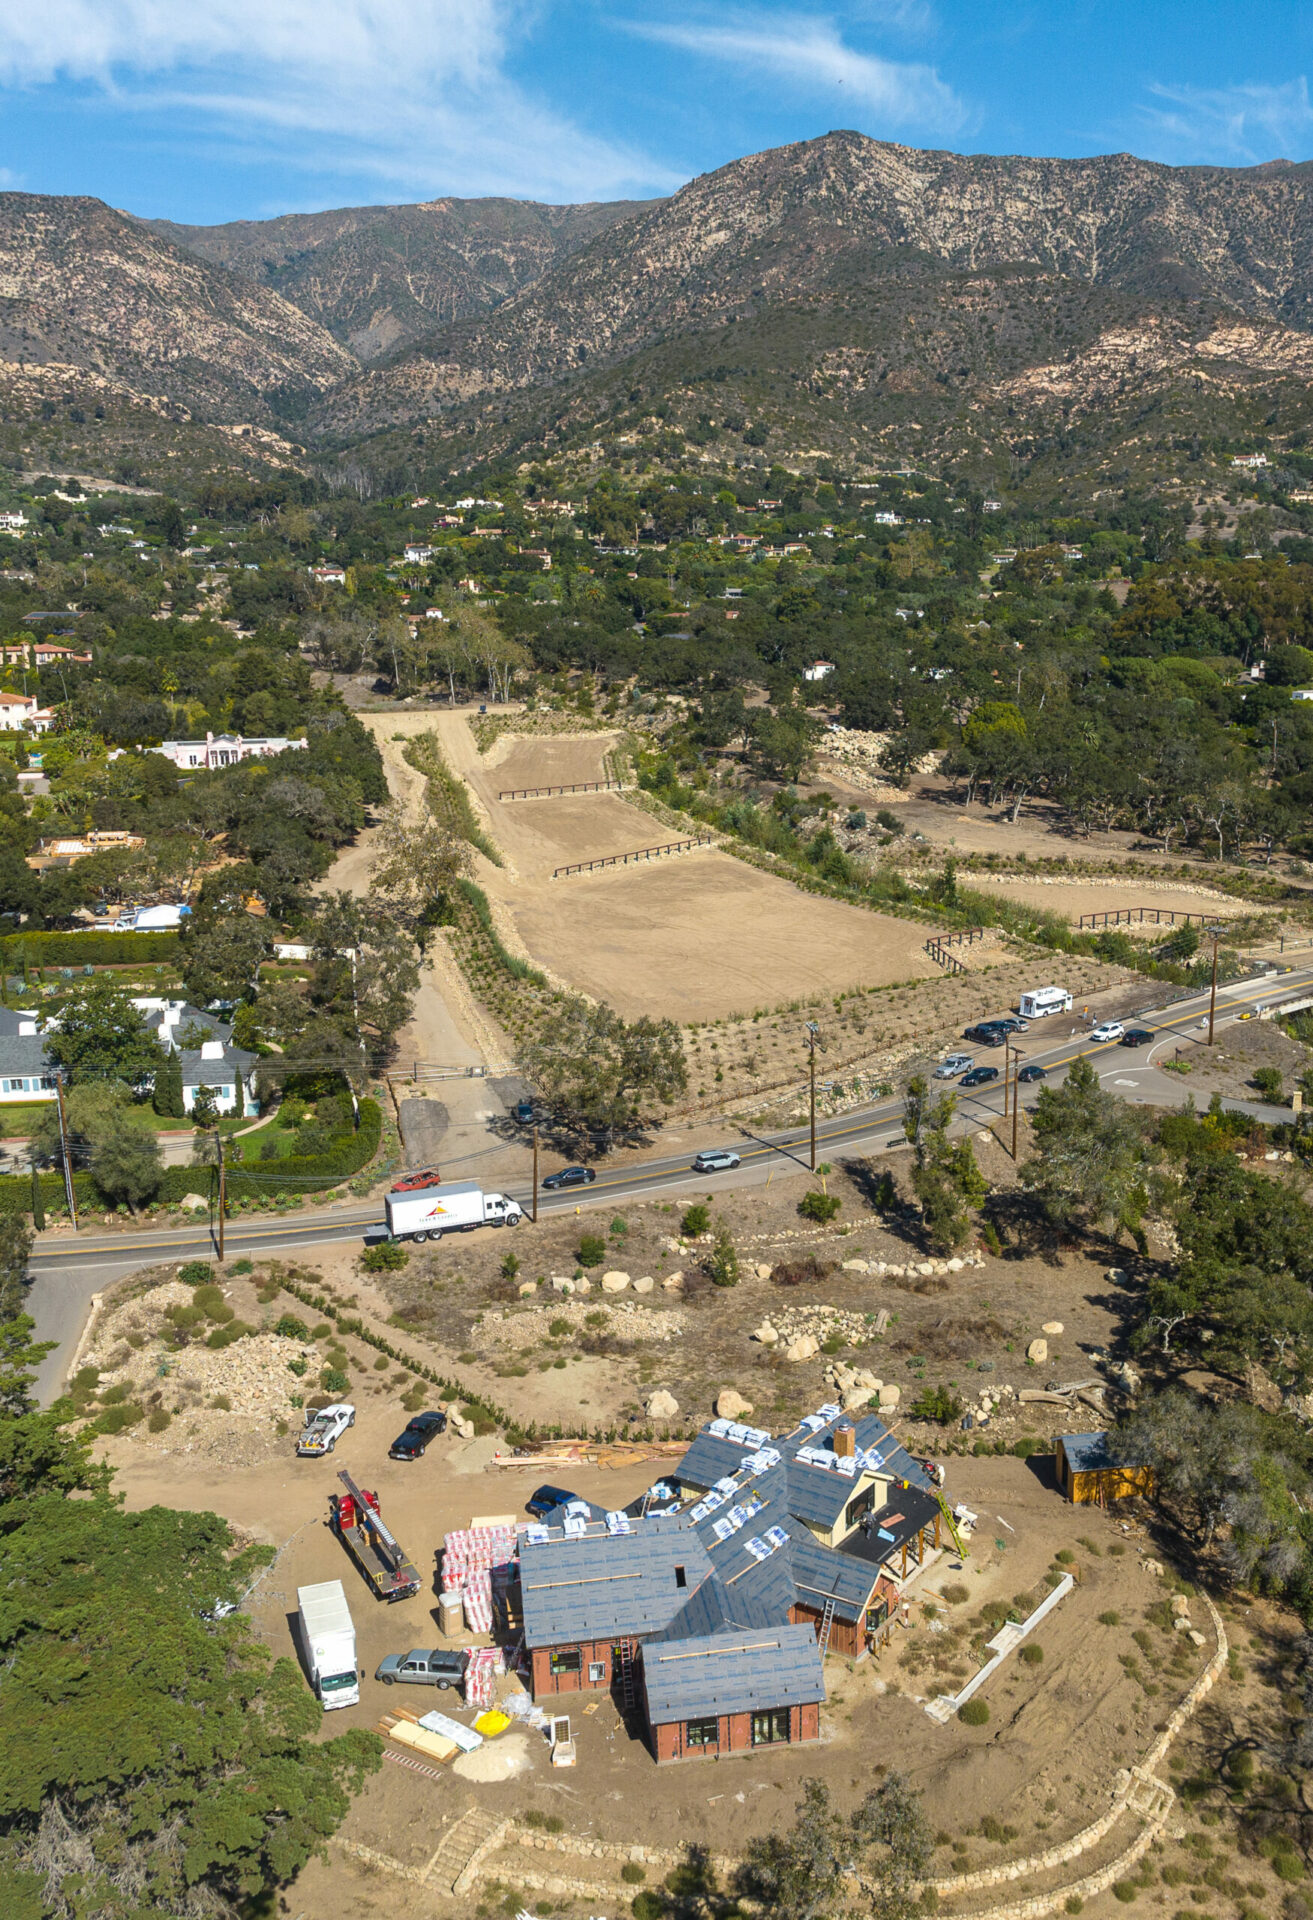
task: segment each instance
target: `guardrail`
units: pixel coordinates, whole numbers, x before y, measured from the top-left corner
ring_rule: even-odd
[[[553,870],[554,878],[651,860],[714,844],[713,836],[708,835],[695,837],[615,855],[607,856],[561,866]]]
[[[616,792],[624,790],[623,783],[618,781],[590,781],[577,783],[499,791],[498,800],[503,801],[597,792]]]
[[[1207,925],[1212,917],[1205,913],[1142,907],[1084,914],[1079,917],[1078,930],[1132,923],[1171,924],[1197,922],[1201,925]]]

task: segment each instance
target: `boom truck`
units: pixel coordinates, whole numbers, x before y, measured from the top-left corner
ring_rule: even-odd
[[[476,1181],[443,1182],[437,1168],[406,1174],[388,1193],[385,1200],[388,1238],[408,1239],[418,1243],[439,1239],[447,1232],[470,1231],[481,1226],[516,1226],[525,1217],[518,1202],[500,1193],[485,1193]]]
[[[344,1495],[330,1495],[330,1525],[350,1553],[377,1596],[392,1602],[418,1593],[421,1582],[419,1573],[380,1515],[378,1494],[360,1489],[346,1471],[337,1476],[347,1490]]]

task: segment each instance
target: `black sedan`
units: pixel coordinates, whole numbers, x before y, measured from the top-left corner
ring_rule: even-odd
[[[967,1073],[959,1083],[960,1087],[965,1089],[981,1086],[997,1080],[999,1076],[999,1069],[992,1067],[978,1067]]]
[[[414,1416],[389,1449],[389,1457],[398,1460],[411,1460],[423,1455],[430,1441],[445,1430],[447,1423],[446,1415],[440,1411],[427,1411]]]
[[[1017,1076],[1018,1081],[1022,1083],[1028,1083],[1045,1080],[1048,1072],[1043,1067],[1036,1064],[1029,1064],[1020,1070]]]
[[[526,1510],[536,1519],[540,1519],[557,1507],[562,1506],[581,1497],[571,1491],[548,1484],[542,1484],[530,1497],[526,1502]]]
[[[1134,1027],[1127,1030],[1123,1035],[1119,1043],[1123,1047],[1134,1048],[1149,1044],[1155,1039],[1156,1035],[1152,1030]]]
[[[1008,1040],[1008,1034],[1003,1028],[991,1024],[976,1026],[966,1030],[965,1037],[980,1046],[992,1048],[1003,1045]]]
[[[566,1167],[546,1176],[541,1183],[543,1190],[554,1190],[590,1184],[596,1180],[596,1170],[580,1165]]]

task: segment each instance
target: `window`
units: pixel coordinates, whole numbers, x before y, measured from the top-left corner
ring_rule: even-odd
[[[582,1668],[582,1657],[580,1647],[552,1649],[550,1655],[550,1671],[553,1676],[581,1673]]]
[[[868,1487],[849,1502],[845,1512],[845,1529],[850,1530],[855,1528],[866,1514],[872,1512],[874,1507],[874,1487]]]
[[[588,1670],[588,1680],[591,1685],[600,1685],[605,1683],[606,1677],[606,1666],[604,1662],[590,1662]]]
[[[685,1727],[685,1746],[690,1749],[705,1749],[719,1746],[718,1736],[719,1724],[716,1718],[712,1717],[688,1721]]]
[[[674,1570],[675,1574],[675,1582],[677,1589],[685,1589],[687,1585],[686,1568],[682,1565],[677,1565]]]
[[[789,1742],[789,1709],[778,1709],[753,1714],[751,1725],[751,1742],[753,1746]]]

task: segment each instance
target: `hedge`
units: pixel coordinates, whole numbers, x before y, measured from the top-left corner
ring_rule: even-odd
[[[281,1192],[303,1193],[332,1187],[361,1171],[376,1156],[381,1142],[383,1118],[379,1103],[369,1098],[359,1102],[359,1128],[335,1149],[318,1156],[291,1156],[277,1161],[230,1167],[226,1181],[228,1198],[267,1196]],[[171,1167],[164,1170],[161,1182],[153,1197],[155,1203],[177,1204],[191,1192],[207,1191],[212,1176],[209,1167]],[[0,1177],[0,1215],[31,1212],[32,1181],[28,1175]],[[73,1177],[78,1210],[104,1211],[118,1204],[99,1192],[90,1173],[78,1173]],[[50,1211],[66,1203],[62,1173],[40,1175],[39,1182],[45,1207]]]
[[[85,932],[36,932],[7,935],[0,939],[0,964],[7,973],[21,972],[25,957],[29,967],[59,965],[170,962],[180,957],[180,938],[177,932],[115,933],[93,929]]]

